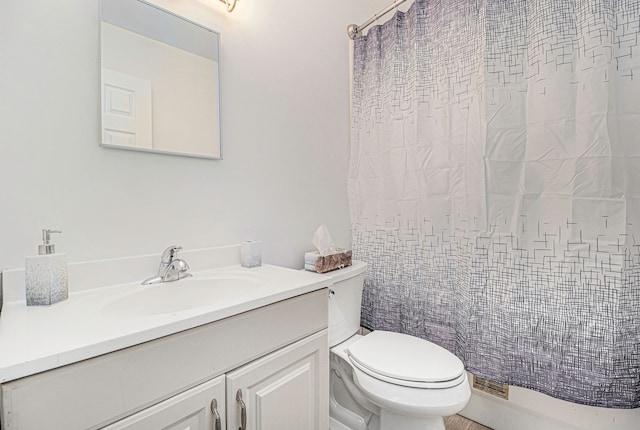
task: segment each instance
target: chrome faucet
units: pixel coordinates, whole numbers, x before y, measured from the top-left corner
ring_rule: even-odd
[[[162,253],[159,267],[158,274],[141,282],[145,285],[174,281],[192,276],[190,273],[187,273],[190,268],[186,261],[177,258],[178,251],[182,250],[182,247],[173,245],[169,247]]]

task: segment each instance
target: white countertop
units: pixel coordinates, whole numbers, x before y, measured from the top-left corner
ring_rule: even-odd
[[[194,280],[213,274],[224,276],[248,276],[263,279],[258,287],[239,295],[225,294],[217,300],[203,303],[197,307],[169,313],[142,315],[120,314],[109,311],[109,304],[116,302],[125,303],[127,296],[136,294],[145,289],[153,289],[155,285],[142,286],[139,282],[92,288],[78,288],[76,293],[70,286],[69,300],[47,307],[27,307],[23,301],[5,302],[0,318],[0,383],[9,381],[125,348],[215,321],[329,286],[332,282],[331,278],[308,272],[266,265],[249,269],[233,265],[206,271],[194,272]],[[176,291],[179,295],[179,282],[185,281],[178,281]]]

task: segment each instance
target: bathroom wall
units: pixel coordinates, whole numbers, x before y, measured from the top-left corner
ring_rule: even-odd
[[[319,224],[326,223],[339,246],[350,246],[346,185],[349,132],[349,43],[345,29],[348,24],[362,22],[387,3],[381,0],[330,0],[319,2],[287,0],[241,0],[231,15],[218,0],[157,0],[153,2],[221,32],[221,106],[224,161],[214,161],[125,151],[99,147],[99,33],[97,0],[26,0],[5,2],[0,7],[0,175],[2,191],[0,202],[0,269],[24,267],[24,256],[36,252],[42,228],[61,228],[65,233],[56,239],[58,252],[67,252],[70,262],[161,252],[167,245],[178,244],[191,249],[255,239],[264,241],[264,261],[292,267],[303,267],[303,253],[312,248],[312,235]]]

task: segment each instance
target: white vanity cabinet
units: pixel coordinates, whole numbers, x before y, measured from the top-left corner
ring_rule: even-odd
[[[237,430],[240,426],[241,411],[236,400],[236,391],[241,390],[246,409],[247,429],[299,430],[328,428],[328,382],[327,289],[321,289],[121,350],[2,384],[1,395],[2,430],[52,429],[77,430],[105,428],[110,429],[216,429],[210,405],[215,397],[221,419],[221,428]]]
[[[328,351],[326,331],[299,341],[295,344],[246,365],[227,374],[227,429],[324,430],[328,429]]]
[[[151,430],[155,429],[176,430],[270,429],[279,430],[319,430],[328,428],[328,413],[326,407],[328,396],[328,379],[326,375],[328,355],[326,329],[291,345],[193,388],[104,428],[104,430]]]
[[[176,430],[222,430],[224,426],[225,400],[225,375],[220,376],[209,381],[117,422],[104,428],[104,430],[148,430],[153,429]]]

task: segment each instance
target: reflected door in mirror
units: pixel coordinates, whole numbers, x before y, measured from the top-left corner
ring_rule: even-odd
[[[218,33],[152,5],[138,0],[101,0],[101,77],[102,145],[115,148],[208,158],[221,158],[221,143],[219,101],[219,37]]]

